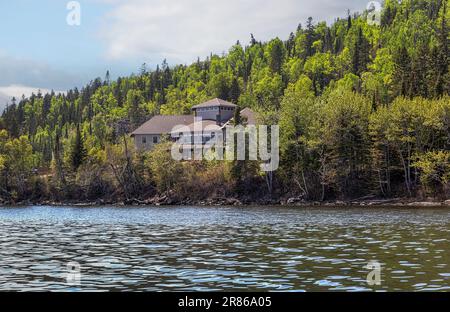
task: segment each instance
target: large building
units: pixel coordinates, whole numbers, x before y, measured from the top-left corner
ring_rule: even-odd
[[[204,144],[210,140],[212,133],[206,129],[216,128],[224,131],[233,119],[237,105],[220,99],[216,98],[206,102],[192,107],[193,115],[159,115],[155,116],[141,126],[132,133],[132,137],[134,137],[135,144],[138,149],[151,150],[155,144],[160,143],[164,136],[173,139],[178,137],[177,132],[177,127],[183,126],[189,127],[193,143],[195,136],[201,136],[200,140],[196,141]],[[241,111],[240,114],[245,123],[253,126],[256,122],[254,112],[247,108]]]

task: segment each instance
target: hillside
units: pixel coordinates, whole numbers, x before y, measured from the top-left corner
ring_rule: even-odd
[[[39,94],[15,102],[4,111],[0,120],[0,141],[1,197],[8,202],[16,202],[24,199],[39,200],[95,199],[107,197],[113,199],[145,198],[159,194],[170,194],[178,199],[234,196],[244,198],[296,196],[310,200],[320,200],[369,196],[450,197],[450,143],[449,0],[414,0],[402,2],[387,0],[381,18],[381,25],[368,25],[367,12],[338,19],[331,25],[309,19],[283,40],[276,38],[268,42],[261,42],[252,36],[248,44],[236,43],[225,56],[211,55],[188,66],[182,65],[170,66],[165,61],[154,70],[148,70],[144,64],[138,74],[111,81],[108,72],[104,79],[98,78],[83,88],[70,90],[65,95]],[[159,149],[151,153],[129,153],[132,144],[124,145],[123,137],[153,115],[189,113],[191,106],[216,97],[259,111],[265,123],[279,123],[281,128],[281,168],[275,174],[274,180],[260,172],[252,162],[182,164],[173,162]]]

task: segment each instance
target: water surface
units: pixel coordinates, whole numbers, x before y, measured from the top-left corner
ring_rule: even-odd
[[[450,209],[346,208],[283,208],[279,207],[219,208],[181,207],[113,208],[24,207],[20,208],[0,208],[0,290],[34,291],[39,290],[62,291],[201,291],[373,291],[450,291]],[[370,270],[365,267],[373,259],[381,264],[381,285],[368,286],[366,279]],[[80,284],[67,282],[67,277],[76,277],[77,267],[67,267],[71,261],[80,264]]]

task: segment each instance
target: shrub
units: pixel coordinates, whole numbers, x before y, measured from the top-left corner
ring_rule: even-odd
[[[420,177],[422,185],[426,194],[437,196],[440,194],[448,197],[450,194],[450,151],[433,151],[418,156],[413,165],[415,167],[420,171],[421,175]]]

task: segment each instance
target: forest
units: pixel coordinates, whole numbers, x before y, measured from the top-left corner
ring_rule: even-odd
[[[329,25],[309,19],[301,24],[283,40],[278,37],[263,43],[252,35],[248,43],[238,42],[222,55],[211,54],[189,65],[169,65],[166,60],[152,70],[144,63],[136,74],[112,80],[108,72],[80,89],[75,88],[63,94],[38,94],[13,100],[2,113],[0,120],[0,202],[8,203],[55,201],[92,201],[119,202],[142,201],[152,197],[170,198],[171,202],[199,201],[211,198],[237,198],[244,202],[266,199],[296,198],[307,201],[324,201],[369,198],[450,198],[450,101],[449,40],[450,0],[385,0],[380,25],[367,22],[369,12],[350,13]],[[190,107],[216,97],[238,104],[241,109],[248,107],[257,112],[260,124],[280,124],[280,168],[272,173],[262,172],[256,161],[201,161],[179,162],[172,159],[165,143],[149,152],[137,151],[129,134],[148,119],[157,114],[190,114]]]

